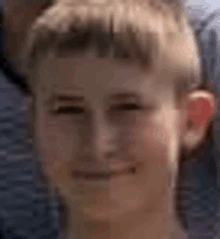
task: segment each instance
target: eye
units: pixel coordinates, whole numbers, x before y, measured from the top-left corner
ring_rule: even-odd
[[[56,112],[56,114],[83,114],[85,110],[83,109],[85,108],[80,107],[76,107],[70,106],[72,107],[63,107],[59,108]]]
[[[116,105],[111,107],[111,110],[122,111],[130,111],[135,110],[139,110],[142,108],[138,105],[133,103],[126,103],[124,104]]]

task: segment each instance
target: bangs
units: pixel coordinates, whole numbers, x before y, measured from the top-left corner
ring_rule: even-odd
[[[182,81],[183,77],[177,78],[177,99],[181,91],[192,85],[190,82],[200,82],[200,63],[197,48],[193,34],[184,16],[181,17],[180,8],[172,8],[164,3],[160,8],[146,4],[145,5],[137,4],[130,5],[128,4],[117,3],[107,6],[66,5],[59,3],[46,10],[34,23],[27,37],[26,43],[22,53],[23,64],[22,71],[30,76],[30,85],[34,86],[35,76],[33,76],[35,71],[30,71],[38,65],[39,56],[42,60],[51,50],[54,58],[78,55],[90,49],[94,49],[98,57],[103,58],[111,57],[117,60],[134,59],[145,71],[149,69],[153,66],[155,71],[160,72],[164,67],[174,72],[180,72],[181,76],[185,72],[184,82]]]
[[[57,4],[45,12],[34,24],[28,36],[26,45],[23,51],[23,59],[28,60],[34,60],[38,54],[45,53],[51,48],[55,50],[57,56],[64,56],[67,54],[73,54],[85,51],[90,48],[96,49],[97,57],[109,57],[110,55],[115,58],[134,58],[139,60],[145,67],[149,65],[152,59],[158,58],[166,45],[165,43],[175,34],[179,31],[175,25],[178,24],[169,24],[164,22],[162,10],[158,18],[158,13],[154,8],[146,7],[141,7],[140,5],[116,4],[112,6],[98,7],[78,6],[74,5],[70,7],[61,4]],[[171,11],[167,21],[174,16]]]

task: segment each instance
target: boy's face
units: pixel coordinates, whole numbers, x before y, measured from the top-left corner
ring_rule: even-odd
[[[75,201],[81,206],[84,213],[94,219],[107,220],[131,212],[141,213],[161,211],[162,196],[164,189],[168,188],[170,177],[176,173],[177,156],[181,133],[180,111],[175,108],[174,91],[172,82],[174,75],[157,71],[145,72],[135,64],[131,62],[117,63],[110,60],[93,57],[91,52],[83,56],[58,59],[52,77],[45,73],[46,63],[42,62],[38,72],[38,80],[42,83],[38,87],[44,87],[46,93],[49,86],[48,79],[58,82],[57,92],[61,97],[55,101],[54,106],[62,111],[54,115],[52,104],[47,102],[48,94],[40,92],[37,96],[37,106],[36,125],[37,141],[40,158],[45,164],[46,173],[60,189],[61,194],[65,195],[66,200],[73,205]],[[128,172],[131,167],[135,167],[136,171]]]

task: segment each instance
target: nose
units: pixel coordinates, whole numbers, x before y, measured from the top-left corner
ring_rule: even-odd
[[[79,168],[79,170],[97,171],[101,171],[105,170],[109,171],[109,169],[114,170],[119,170],[119,168],[124,168],[126,164],[130,164],[134,160],[133,156],[129,154],[129,147],[128,140],[129,136],[128,132],[130,132],[127,127],[122,127],[112,122],[106,115],[104,111],[97,111],[93,112],[90,118],[90,123],[84,135],[86,136],[83,141],[84,142],[80,148],[77,155],[74,166],[76,169]],[[126,146],[123,150],[121,146]]]
[[[107,161],[115,159],[118,157],[118,145],[119,147],[118,132],[117,127],[112,124],[106,118],[105,113],[101,111],[97,111],[94,116],[93,121],[93,128],[92,133],[93,131],[92,144],[92,150],[94,155],[92,156],[95,158],[99,161]]]

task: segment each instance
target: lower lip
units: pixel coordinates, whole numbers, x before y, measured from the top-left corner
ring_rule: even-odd
[[[85,178],[87,177],[74,178],[74,180],[84,186],[101,187],[107,187],[118,186],[122,186],[123,184],[132,183],[132,182],[137,174],[137,167],[135,173],[128,172],[124,173],[119,173],[108,178]]]

